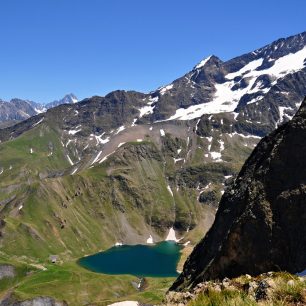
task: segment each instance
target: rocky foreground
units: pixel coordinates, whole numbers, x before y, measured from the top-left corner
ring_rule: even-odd
[[[163,305],[172,306],[182,306],[186,305],[190,306],[221,305],[233,305],[237,306],[242,305],[306,305],[306,276],[295,276],[288,273],[276,272],[268,272],[256,277],[252,277],[247,274],[237,278],[231,279],[225,278],[219,281],[207,281],[199,283],[190,291],[184,292],[168,291]]]

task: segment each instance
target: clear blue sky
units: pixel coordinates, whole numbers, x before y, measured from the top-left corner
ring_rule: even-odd
[[[81,98],[96,95],[103,95],[115,89],[131,89],[148,92],[171,81],[185,73],[204,57],[214,54],[225,60],[260,47],[276,39],[306,31],[306,0],[258,0],[254,1],[242,0],[74,0],[0,0],[0,98],[7,99],[18,97],[43,102],[47,102],[58,98],[71,91]]]

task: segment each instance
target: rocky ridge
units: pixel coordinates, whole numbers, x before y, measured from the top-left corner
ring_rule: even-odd
[[[304,140],[306,136],[306,98],[297,113],[292,120],[261,140],[244,165],[238,176],[231,186],[227,189],[221,200],[214,224],[207,234],[196,247],[184,265],[183,272],[172,286],[170,290],[183,290],[194,287],[204,280],[230,278],[245,274],[257,275],[263,272],[280,270],[295,273],[303,271],[306,266],[306,227],[305,201],[306,179],[306,163],[304,157],[306,150]]]

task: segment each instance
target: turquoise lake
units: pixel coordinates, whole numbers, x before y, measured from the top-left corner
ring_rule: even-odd
[[[100,273],[113,275],[126,274],[134,275],[140,277],[176,277],[178,274],[176,270],[177,264],[180,258],[180,254],[181,246],[180,246],[174,242],[162,242],[155,245],[131,245],[115,246],[105,251],[89,256],[81,258],[78,262],[81,266],[92,271]]]

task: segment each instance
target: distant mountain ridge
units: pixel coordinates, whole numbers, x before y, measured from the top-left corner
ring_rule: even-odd
[[[4,127],[7,126],[12,125],[33,116],[46,111],[51,108],[63,104],[72,104],[78,102],[77,97],[73,94],[66,94],[62,99],[50,102],[51,103],[44,104],[28,100],[19,99],[15,98],[9,101],[4,101],[0,99],[0,126]]]

